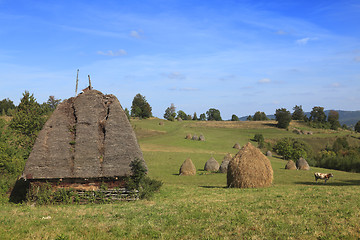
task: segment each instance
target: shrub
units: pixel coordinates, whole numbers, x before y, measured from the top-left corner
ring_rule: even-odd
[[[355,128],[354,126],[355,131],[360,133],[360,121],[358,121],[355,126]]]
[[[144,164],[140,159],[136,158],[135,160],[131,162],[130,166],[132,170],[133,174],[128,180],[127,186],[129,190],[139,190],[138,195],[140,199],[148,199],[152,197],[154,193],[160,189],[163,183],[160,181],[153,179],[149,178],[146,174],[147,173],[147,169]]]
[[[307,158],[311,151],[309,145],[304,142],[303,141],[291,138],[284,138],[280,140],[279,140],[275,146],[274,148],[278,154],[282,155],[284,159],[291,159],[296,160],[300,158],[300,157]]]
[[[254,141],[258,142],[258,146],[259,148],[263,148],[264,146],[264,138],[262,134],[255,134],[254,139]]]

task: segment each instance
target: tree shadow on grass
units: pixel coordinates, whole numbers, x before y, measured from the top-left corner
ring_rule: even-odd
[[[264,126],[275,127],[277,127],[277,124],[273,123],[263,123]]]
[[[229,187],[223,186],[224,187],[220,186],[198,186],[202,188],[215,189],[226,189]]]
[[[351,186],[360,185],[360,180],[342,180],[344,181],[339,181],[333,182],[329,181],[325,183],[324,181],[322,182],[318,181],[318,182],[313,181],[311,182],[307,181],[301,182],[295,182],[295,184],[307,185],[312,186]]]

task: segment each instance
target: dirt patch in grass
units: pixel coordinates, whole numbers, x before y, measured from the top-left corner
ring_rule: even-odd
[[[166,134],[166,131],[164,131],[154,130],[150,129],[137,128],[133,130],[135,130],[135,133],[137,137],[137,139],[141,139],[149,137],[157,136]]]
[[[276,121],[200,121],[189,124],[190,127],[201,127],[222,128],[229,128],[248,129],[261,129],[272,128],[276,127]]]
[[[179,152],[198,153],[209,153],[209,151],[201,149],[194,149],[184,148],[176,146],[157,145],[157,144],[144,143],[142,144],[141,145],[141,149],[142,151],[157,152]]]

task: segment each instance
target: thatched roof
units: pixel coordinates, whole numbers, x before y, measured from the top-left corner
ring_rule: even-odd
[[[143,156],[136,139],[135,134],[119,101],[114,95],[104,95],[100,92],[95,90],[89,90],[75,97],[63,101],[57,108],[46,123],[40,132],[27,162],[22,176],[27,179],[33,179],[98,178],[121,177],[131,174],[131,170],[129,164],[136,158],[143,160]]]
[[[226,155],[225,156],[219,168],[219,172],[222,173],[227,173],[228,165],[231,159],[232,159],[232,155],[229,153]]]
[[[204,170],[207,171],[218,171],[220,166],[218,162],[216,161],[214,157],[212,157],[205,163]]]
[[[196,175],[196,170],[195,166],[190,158],[187,158],[183,163],[180,168],[179,171],[179,175]]]
[[[310,166],[309,165],[305,159],[301,157],[296,163],[296,166],[298,170],[310,170]]]
[[[289,160],[286,165],[285,168],[285,169],[292,170],[296,170],[297,168],[295,162],[293,160]]]
[[[227,178],[227,183],[228,187],[247,188],[266,187],[272,185],[273,175],[273,170],[270,161],[258,148],[254,147],[251,143],[247,143],[235,156],[229,163],[228,167]]]

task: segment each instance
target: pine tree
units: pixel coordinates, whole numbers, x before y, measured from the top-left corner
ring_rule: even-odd
[[[20,133],[31,138],[35,138],[38,131],[40,131],[45,122],[45,118],[41,116],[42,111],[40,105],[36,101],[33,95],[26,90],[20,103],[17,108],[17,110],[13,118],[10,123],[10,127]]]
[[[149,103],[146,101],[145,96],[142,96],[139,92],[134,98],[132,102],[131,112],[131,116],[135,117],[144,118],[144,119],[147,118],[152,117],[152,109]]]

